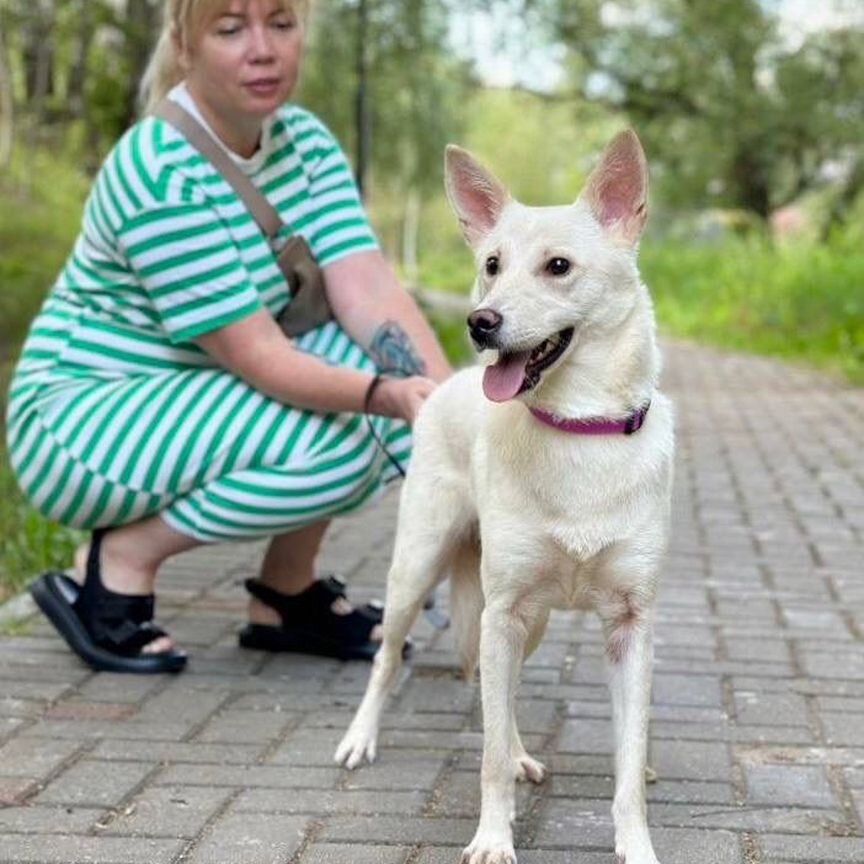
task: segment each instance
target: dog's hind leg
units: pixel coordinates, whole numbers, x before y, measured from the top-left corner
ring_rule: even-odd
[[[403,492],[393,560],[388,576],[383,625],[383,642],[375,657],[371,677],[363,700],[335,754],[335,760],[352,770],[366,758],[372,763],[376,755],[380,718],[386,699],[396,680],[402,664],[402,646],[430,591],[443,576],[454,545],[460,542],[460,534],[470,529],[472,514],[466,509],[465,496],[440,484],[432,497],[425,485],[409,482],[417,478],[410,478]]]
[[[470,682],[475,675],[479,654],[481,617],[484,605],[484,600],[479,570],[480,566],[480,544],[476,529],[470,532],[454,550],[449,560],[450,582],[450,610],[453,636],[465,679]]]
[[[547,770],[544,764],[530,756],[523,745],[518,729],[515,705],[512,720],[511,749],[513,759],[516,779],[520,782],[530,781],[536,784],[542,783],[546,779]],[[525,659],[532,654],[539,644],[545,632],[548,621],[548,612],[536,622],[528,636],[525,653]]]
[[[546,767],[543,763],[529,755],[525,748],[517,727],[517,720],[514,712],[512,720],[511,749],[516,781],[521,782],[529,781],[536,784],[540,784],[546,779],[547,771]]]

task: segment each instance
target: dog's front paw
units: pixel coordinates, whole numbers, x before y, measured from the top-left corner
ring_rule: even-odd
[[[519,756],[515,757],[514,762],[515,774],[517,782],[522,782],[529,781],[536,784],[543,783],[547,775],[547,770],[544,764],[534,759],[526,753]]]
[[[374,762],[377,751],[377,729],[367,727],[362,723],[352,723],[342,740],[338,746],[334,757],[335,761],[351,770],[355,769],[365,758],[370,763]]]
[[[485,835],[478,831],[470,845],[463,850],[460,860],[460,864],[516,864],[517,860],[512,842],[508,837],[498,837],[491,835]]]

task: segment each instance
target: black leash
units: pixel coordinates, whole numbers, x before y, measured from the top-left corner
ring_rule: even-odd
[[[369,430],[378,446],[403,479],[407,475],[402,467],[392,454],[388,451],[384,443],[377,433],[371,420],[370,411],[371,401],[376,389],[388,376],[377,372],[367,388],[364,400],[364,412]]]

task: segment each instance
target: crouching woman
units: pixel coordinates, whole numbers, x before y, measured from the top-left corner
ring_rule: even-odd
[[[166,0],[163,31],[145,80],[148,114],[113,147],[94,183],[76,245],[30,330],[10,390],[7,429],[11,461],[24,494],[47,518],[93,532],[75,556],[76,579],[55,572],[42,575],[31,588],[38,603],[75,652],[94,668],[136,672],[179,671],[187,656],[153,621],[155,577],[164,560],[199,544],[270,537],[259,578],[249,580],[249,620],[239,639],[247,647],[369,659],[378,647],[380,615],[373,607],[351,607],[340,582],[315,577],[316,555],[330,519],[364,506],[410,456],[410,425],[426,396],[450,372],[436,338],[380,253],[339,144],[315,116],[289,101],[297,82],[304,40],[305,0]],[[322,272],[333,317],[289,340],[276,321],[293,300],[277,258],[281,243],[299,234]],[[269,239],[236,189],[178,127],[160,116],[165,99],[204,131],[276,211],[282,227]]]

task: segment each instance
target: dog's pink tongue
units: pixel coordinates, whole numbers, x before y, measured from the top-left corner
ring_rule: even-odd
[[[483,389],[487,398],[495,402],[503,402],[513,398],[519,391],[524,379],[525,368],[530,355],[530,351],[523,351],[518,353],[502,356],[494,365],[486,367],[483,380]]]

